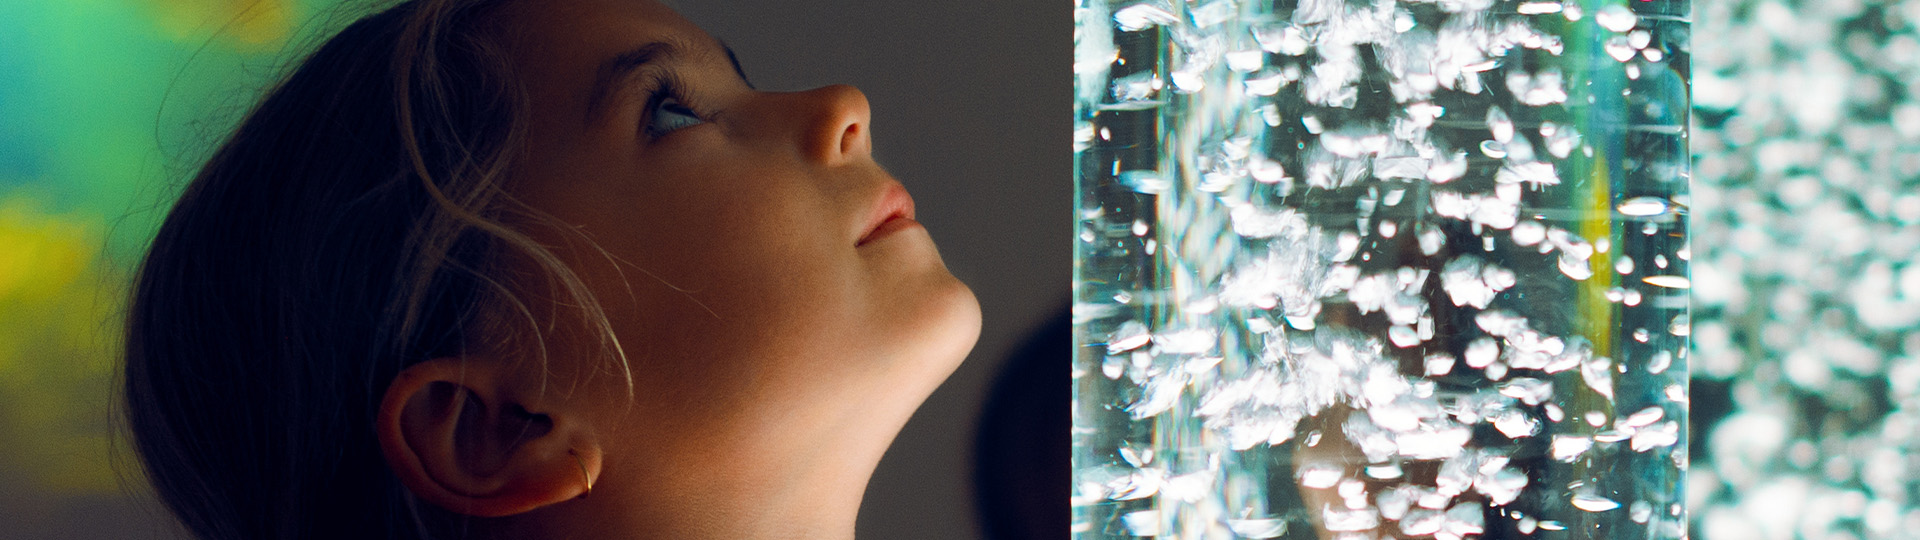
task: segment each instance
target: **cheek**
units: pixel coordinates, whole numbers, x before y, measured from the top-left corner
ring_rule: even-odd
[[[711,293],[699,295],[712,301],[712,308],[725,319],[738,322],[727,329],[733,337],[749,339],[770,349],[764,353],[803,354],[826,351],[845,352],[835,345],[850,343],[850,328],[858,326],[862,303],[867,298],[857,269],[845,252],[821,241],[818,235],[794,234],[805,229],[783,229],[745,240],[714,261]]]
[[[766,246],[719,242],[706,249],[676,257],[661,256],[671,267],[664,270],[684,277],[669,280],[672,286],[637,272],[627,272],[636,297],[616,329],[639,365],[649,366],[646,386],[663,391],[662,399],[721,412],[740,407],[739,401],[770,391],[793,392],[794,381],[810,380],[821,366],[833,364],[837,357],[858,354],[853,327],[858,312],[846,279],[827,261],[802,257],[815,252],[776,242]]]
[[[827,348],[825,344],[844,339],[833,331],[856,314],[861,272],[851,242],[840,242],[844,229],[821,194],[793,185],[801,180],[774,176],[774,171],[720,171],[716,171],[695,185],[708,186],[696,192],[653,199],[671,203],[656,205],[665,223],[631,248],[635,263],[672,284],[650,287],[638,308],[644,317],[674,328],[657,337],[732,349],[739,355],[794,353]],[[687,325],[687,318],[718,319],[718,324]]]
[[[840,227],[826,201],[816,193],[779,186],[779,180],[757,184],[710,188],[706,193],[709,198],[676,212],[679,218],[665,243],[672,245],[656,258],[679,267],[677,272],[701,284],[709,294],[764,304],[780,299],[808,296],[814,290],[837,287],[851,269],[852,245],[839,246]]]

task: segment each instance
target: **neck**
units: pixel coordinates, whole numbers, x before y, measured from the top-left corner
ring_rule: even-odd
[[[697,437],[644,438],[639,445],[608,453],[591,497],[564,502],[514,519],[503,531],[512,538],[566,538],[852,540],[861,498],[882,454],[912,412],[910,408],[896,414],[867,409],[827,414],[741,414],[747,426]]]

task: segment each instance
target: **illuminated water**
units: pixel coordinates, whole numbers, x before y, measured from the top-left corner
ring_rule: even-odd
[[[1681,538],[1686,526],[1680,490],[1686,459],[1688,291],[1687,2],[1347,1],[1076,1],[1076,115],[1077,219],[1073,528],[1077,538]]]

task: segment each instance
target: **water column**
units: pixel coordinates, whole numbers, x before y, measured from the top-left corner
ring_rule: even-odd
[[[1076,538],[1608,538],[1683,538],[1686,527],[1681,488],[1687,463],[1688,207],[1688,2],[1684,0],[1511,1],[1507,0],[1076,0],[1076,246],[1072,530]]]

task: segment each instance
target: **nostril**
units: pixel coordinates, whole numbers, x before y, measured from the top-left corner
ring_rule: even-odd
[[[857,158],[871,152],[870,128],[870,110],[865,96],[851,86],[833,85],[798,94],[808,100],[804,107],[812,116],[804,130],[805,144],[811,159],[833,162]]]
[[[858,123],[852,123],[844,130],[840,143],[840,150],[843,155],[857,153],[857,146],[861,138],[861,132],[862,126]]]

